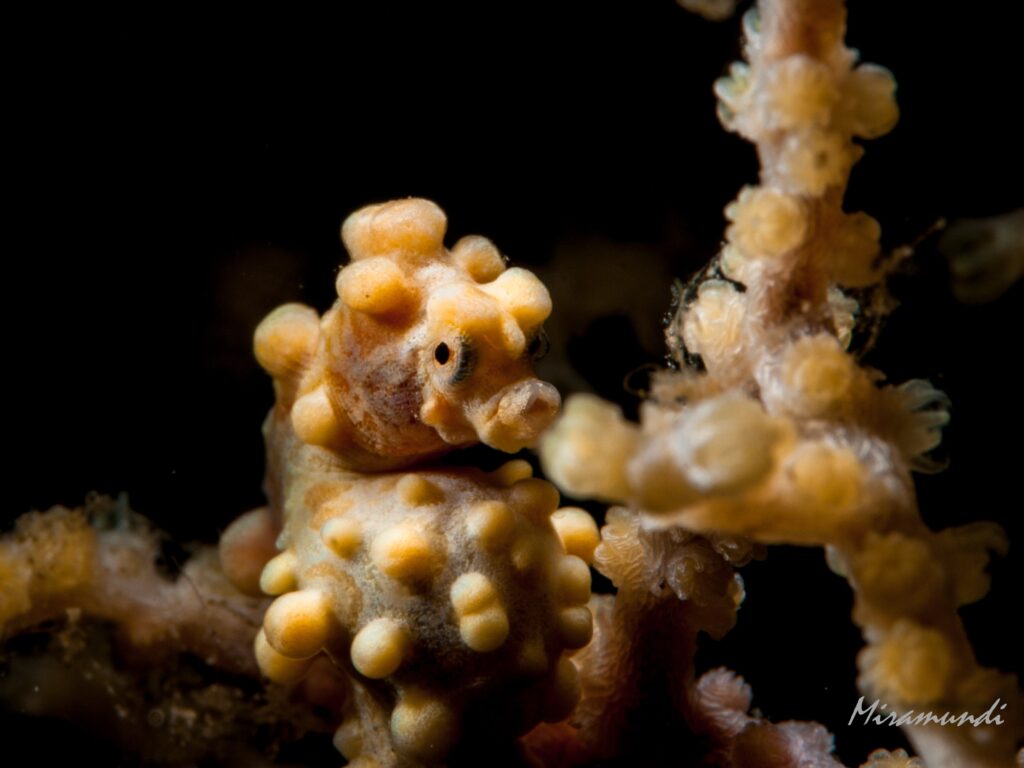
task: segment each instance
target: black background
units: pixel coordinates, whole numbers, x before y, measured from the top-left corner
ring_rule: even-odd
[[[330,17],[275,10],[220,19],[180,11],[10,20],[4,91],[6,205],[4,259],[8,495],[1,523],[28,509],[80,504],[88,492],[127,493],[133,507],[182,540],[211,540],[238,514],[261,503],[262,447],[259,428],[272,392],[249,354],[252,328],[268,310],[288,299],[329,306],[336,268],[345,258],[336,232],[345,214],[366,203],[410,195],[434,198],[449,215],[451,237],[486,233],[517,263],[559,271],[560,248],[599,238],[606,249],[639,247],[608,297],[640,289],[645,274],[665,269],[684,279],[715,252],[723,229],[722,208],[757,172],[752,147],[718,127],[710,86],[738,54],[738,19],[717,25],[690,15],[667,0],[616,3],[482,4],[473,10],[376,4],[373,10],[333,7]],[[940,217],[987,216],[1024,205],[1020,140],[1019,5],[851,2],[848,43],[895,72],[903,119],[891,135],[873,142],[854,173],[846,205],[879,218],[888,247],[915,240]],[[953,420],[943,444],[949,470],[918,482],[923,516],[935,528],[981,518],[999,520],[1020,547],[1021,402],[1016,364],[1021,351],[1021,285],[988,306],[959,306],[949,294],[944,263],[929,239],[892,287],[902,303],[869,360],[896,381],[926,376],[953,397]],[[773,719],[816,719],[834,730],[842,759],[857,765],[872,747],[902,743],[893,730],[845,725],[856,698],[854,657],[861,639],[848,617],[852,598],[816,549],[780,548],[744,571],[748,592],[738,628],[722,643],[702,650],[701,664],[728,663],[754,684],[755,704]],[[625,321],[604,318],[559,351],[602,394],[634,407],[621,378],[659,352],[639,349]],[[995,587],[988,599],[963,611],[982,662],[1020,672],[1024,636],[1005,619],[1018,610],[1021,561],[1016,551],[994,566]],[[670,303],[666,284],[664,302],[631,322],[656,324]],[[573,301],[572,275],[563,273],[555,304]]]

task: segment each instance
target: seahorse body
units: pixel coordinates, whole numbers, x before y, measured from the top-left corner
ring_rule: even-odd
[[[386,765],[443,762],[453,747],[512,739],[541,721],[566,718],[580,696],[576,669],[564,652],[584,646],[591,636],[589,556],[597,542],[596,526],[582,512],[556,511],[559,496],[552,485],[532,477],[528,463],[514,460],[491,474],[471,467],[445,467],[436,461],[446,450],[480,441],[507,452],[531,444],[558,411],[558,392],[533,376],[531,357],[551,305],[545,287],[528,271],[510,268],[486,238],[463,238],[449,252],[444,246],[445,217],[433,202],[412,199],[368,207],[350,216],[341,232],[353,261],[338,274],[338,301],[321,319],[307,306],[289,304],[271,313],[255,333],[256,358],[273,377],[277,401],[266,422],[269,512],[249,513],[227,531],[220,547],[225,570],[240,588],[275,595],[255,645],[260,668],[273,680],[290,684],[305,676],[322,653],[348,672],[354,690],[334,742],[349,760]]]

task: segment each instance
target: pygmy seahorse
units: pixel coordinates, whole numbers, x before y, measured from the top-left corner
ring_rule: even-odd
[[[353,261],[338,273],[336,304],[321,318],[309,307],[290,303],[272,312],[256,330],[256,358],[273,378],[276,402],[263,427],[268,449],[268,508],[245,514],[225,532],[220,548],[224,570],[241,590],[275,595],[254,645],[260,668],[272,681],[291,684],[320,669],[313,661],[324,655],[346,674],[350,687],[334,743],[350,762],[370,765],[429,764],[506,743],[539,722],[565,719],[580,696],[577,670],[566,652],[587,645],[592,632],[589,561],[598,540],[597,528],[584,511],[558,508],[559,494],[549,483],[533,477],[528,462],[512,460],[494,472],[440,464],[442,454],[479,441],[508,453],[530,445],[553,418],[560,404],[556,389],[533,375],[532,364],[551,305],[548,291],[530,271],[508,267],[493,243],[483,237],[464,237],[449,251],[444,247],[445,215],[429,200],[409,199],[364,208],[346,219],[341,235]]]

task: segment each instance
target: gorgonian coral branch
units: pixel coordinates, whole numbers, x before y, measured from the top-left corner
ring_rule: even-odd
[[[985,595],[987,552],[1005,550],[1005,539],[996,525],[977,524],[935,533],[926,528],[917,511],[911,469],[924,468],[946,420],[947,398],[923,380],[888,386],[880,372],[859,365],[848,348],[859,304],[846,290],[878,285],[885,273],[877,222],[865,213],[843,211],[842,201],[850,170],[863,151],[855,139],[870,139],[890,131],[898,118],[892,74],[880,67],[857,63],[855,52],[844,46],[845,10],[840,0],[766,0],[745,17],[745,55],[715,87],[722,124],[755,143],[761,165],[760,184],[744,188],[725,213],[729,222],[724,250],[685,295],[666,337],[680,370],[659,375],[638,426],[625,422],[614,408],[591,398],[570,399],[564,418],[542,446],[546,469],[566,491],[626,503],[640,511],[646,529],[682,527],[702,533],[740,535],[759,541],[826,545],[833,568],[847,576],[857,595],[854,617],[869,644],[859,658],[861,688],[896,711],[983,712],[996,698],[1019,711],[1016,680],[978,667],[956,612],[958,607]],[[1019,716],[1011,723],[963,730],[912,724],[907,732],[930,766],[1007,765],[1021,726]]]

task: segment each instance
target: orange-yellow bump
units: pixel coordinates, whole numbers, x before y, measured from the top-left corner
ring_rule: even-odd
[[[401,693],[392,714],[390,723],[393,743],[398,752],[425,762],[435,762],[444,757],[454,744],[458,735],[458,717],[445,702],[421,691],[407,690]]]
[[[543,719],[547,722],[556,722],[564,719],[570,715],[575,708],[581,696],[581,687],[578,671],[572,660],[563,655],[559,660],[556,670],[552,687],[546,700]]]
[[[416,288],[411,285],[399,266],[386,257],[375,257],[351,263],[339,273],[336,284],[337,293],[345,304],[355,310],[372,314],[387,314],[409,307],[416,294]]]
[[[453,583],[450,589],[450,598],[457,615],[461,616],[481,612],[498,601],[498,596],[493,584],[489,578],[478,571],[461,575]]]
[[[422,583],[432,578],[435,573],[443,568],[446,557],[442,543],[410,522],[404,522],[390,528],[378,535],[372,543],[370,552],[373,563],[381,572],[406,584]]]
[[[262,570],[260,578],[260,589],[268,595],[277,596],[297,589],[297,559],[295,553],[290,549],[269,560]]]
[[[558,614],[557,625],[559,636],[565,646],[570,649],[582,648],[589,643],[593,633],[593,619],[590,610],[585,606],[575,606],[561,609]]]
[[[312,659],[308,658],[300,659],[291,658],[280,653],[271,646],[267,640],[265,632],[262,628],[257,635],[254,646],[255,656],[261,673],[272,681],[282,684],[289,684],[294,683],[301,679],[307,672],[312,663]]]
[[[315,351],[319,329],[319,318],[313,308],[297,303],[290,303],[279,307],[269,314],[257,327],[254,337],[254,351],[259,364],[275,378],[281,378],[290,373],[297,374]]]
[[[567,555],[560,558],[554,567],[554,590],[557,600],[562,603],[572,605],[586,604],[589,600],[591,595],[591,576],[589,567],[581,558],[571,555]]]
[[[466,521],[468,532],[483,548],[492,553],[506,549],[510,545],[515,526],[515,516],[505,503],[495,500],[490,500],[477,503],[471,508],[467,515]]]
[[[551,521],[560,540],[567,554],[577,556],[588,564],[592,563],[595,549],[600,542],[600,534],[593,517],[584,510],[576,507],[566,507],[557,510],[551,517]]]
[[[392,674],[400,666],[410,644],[410,638],[404,626],[393,618],[382,617],[375,619],[363,627],[353,639],[350,650],[350,655],[353,665],[361,674],[372,679],[382,679]]]
[[[461,618],[459,623],[460,635],[467,646],[476,652],[485,653],[495,650],[504,644],[509,634],[509,622],[507,614],[500,605],[495,605],[479,613],[465,616]]]
[[[519,326],[524,329],[532,329],[538,327],[550,316],[552,305],[548,290],[534,274],[522,268],[514,267],[503,272],[496,280],[480,287],[483,291],[496,298],[500,304],[510,312]]]
[[[411,506],[419,506],[440,503],[445,498],[441,488],[418,473],[408,473],[399,480],[396,488],[402,501]]]
[[[327,446],[336,438],[338,423],[327,393],[322,386],[298,398],[292,407],[291,416],[292,423],[296,436],[305,443],[320,446]]]
[[[337,517],[329,520],[322,526],[320,534],[324,544],[340,557],[349,558],[357,551],[362,542],[362,527],[359,521],[344,517]]]
[[[268,643],[280,653],[291,658],[307,658],[320,651],[327,639],[331,624],[331,613],[329,600],[318,590],[303,590],[289,593],[277,598],[268,609],[264,619],[264,628]]]
[[[362,259],[374,255],[398,252],[404,255],[435,253],[442,245],[447,223],[443,212],[434,202],[423,199],[411,198],[363,207],[349,216],[343,224],[341,233],[344,244],[354,260]]]
[[[559,494],[553,485],[543,480],[535,478],[527,478],[515,482],[511,489],[510,502],[511,506],[522,514],[535,521],[544,521],[557,509],[559,501]]]
[[[485,283],[496,279],[506,268],[505,262],[495,245],[487,238],[480,236],[467,236],[460,239],[451,250],[452,260],[461,267],[478,283]]]
[[[499,484],[506,487],[509,487],[522,480],[530,478],[533,476],[532,468],[527,461],[520,459],[515,459],[507,462],[491,473],[491,477]]]
[[[508,637],[509,629],[508,617],[498,598],[497,593],[492,582],[481,573],[475,572],[461,575],[451,586],[450,596],[453,607],[459,619],[460,635],[468,647],[479,652],[486,652],[494,650],[501,646]]]
[[[381,206],[372,223],[372,227],[377,247],[385,251],[399,250],[408,253],[432,253],[443,246],[443,240],[447,223],[445,215],[438,205],[429,200],[412,198],[412,199],[392,201]]]

